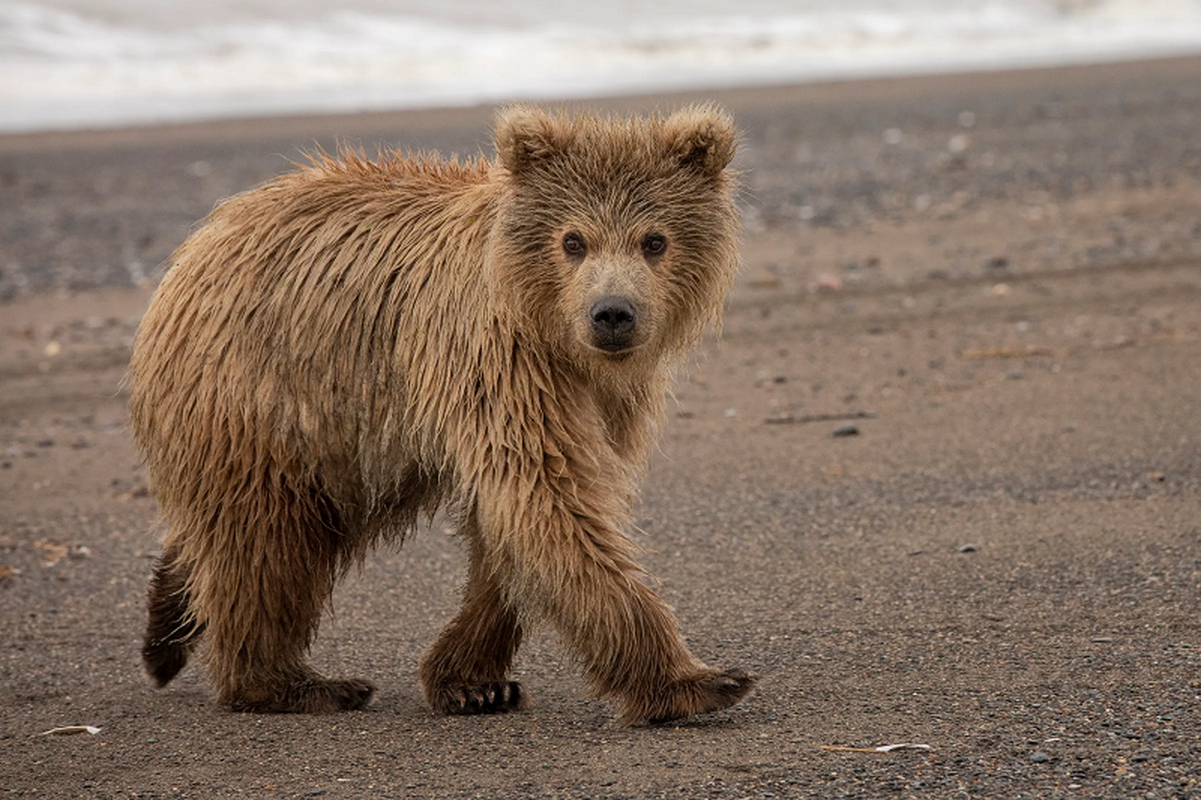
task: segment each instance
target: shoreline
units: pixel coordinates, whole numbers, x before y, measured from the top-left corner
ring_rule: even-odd
[[[1201,124],[1201,57],[1048,69],[889,78],[693,94],[643,96],[567,104],[618,113],[641,113],[709,100],[730,109],[743,135],[736,166],[742,173],[747,283],[773,284],[793,293],[826,284],[906,284],[990,273],[995,279],[1138,260],[1191,258],[1201,252],[1201,235],[1190,220],[1201,217],[1201,148],[1195,133]],[[0,136],[0,303],[48,290],[137,285],[156,281],[163,262],[216,202],[289,170],[307,149],[355,146],[467,155],[490,154],[491,106],[346,115],[229,120],[160,127]],[[913,224],[929,231],[924,238],[912,235]]]
[[[512,101],[557,107],[576,108],[654,110],[708,99],[730,108],[748,110],[786,101],[800,103],[837,103],[848,95],[865,100],[929,94],[943,89],[962,90],[965,83],[978,84],[982,91],[994,91],[1020,80],[1032,88],[1050,83],[1066,87],[1093,82],[1102,77],[1142,73],[1147,80],[1201,77],[1201,54],[1107,60],[1081,64],[936,71],[894,75],[861,76],[798,82],[762,83],[730,88],[677,90],[592,97]],[[190,121],[6,132],[0,130],[0,154],[9,151],[108,146],[150,141],[188,141],[219,137],[276,138],[302,127],[318,137],[336,136],[340,130],[374,130],[402,122],[406,128],[431,129],[455,125],[472,125],[491,118],[492,110],[508,102],[478,104],[398,108],[385,110],[222,117]]]

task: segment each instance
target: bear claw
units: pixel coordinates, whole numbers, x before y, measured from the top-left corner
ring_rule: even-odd
[[[716,688],[719,693],[739,699],[754,686],[757,680],[757,676],[740,669],[733,669],[716,676]]]
[[[435,709],[445,714],[460,715],[503,713],[523,708],[526,703],[526,697],[519,683],[514,681],[495,681],[444,687],[438,694],[434,703]]]

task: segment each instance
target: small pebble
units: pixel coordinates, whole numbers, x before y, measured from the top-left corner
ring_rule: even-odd
[[[837,292],[843,288],[843,282],[841,278],[831,273],[820,273],[817,278],[817,288],[822,291]]]
[[[976,552],[978,549],[977,545],[969,543],[962,545],[958,548],[958,553],[969,553]]]
[[[847,437],[859,435],[859,430],[857,426],[853,424],[848,424],[839,427],[834,430],[833,435],[835,437]]]
[[[1049,761],[1050,757],[1047,753],[1040,751],[1036,751],[1030,756],[1030,760],[1034,763],[1044,763]]]

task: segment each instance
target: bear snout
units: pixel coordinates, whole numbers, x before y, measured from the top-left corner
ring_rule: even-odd
[[[633,342],[633,336],[637,322],[637,313],[633,304],[625,297],[610,295],[597,300],[592,306],[589,312],[592,327],[593,343],[598,348],[615,353],[629,348]]]

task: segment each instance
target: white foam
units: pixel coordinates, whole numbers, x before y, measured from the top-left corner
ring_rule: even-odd
[[[954,5],[932,0],[844,0],[836,5],[812,0],[735,2],[670,0],[631,17],[620,0],[609,0],[545,17],[535,2],[504,18],[479,0],[445,1],[434,15],[417,0],[342,2],[340,12],[320,14],[324,4],[282,0],[255,6],[275,9],[253,17],[216,2],[211,20],[173,23],[168,0],[0,2],[0,130],[101,126],[235,116],[465,104],[523,98],[543,99],[891,74],[1098,61],[1151,55],[1201,52],[1201,0],[966,0]],[[79,7],[108,9],[107,15],[80,13]]]

